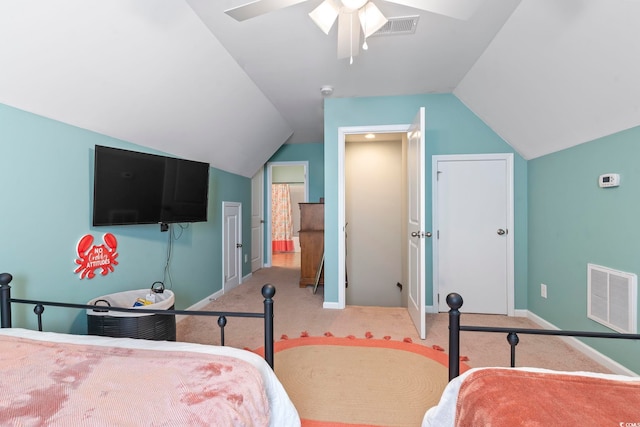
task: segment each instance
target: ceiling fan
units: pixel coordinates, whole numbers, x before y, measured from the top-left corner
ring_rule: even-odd
[[[362,49],[367,50],[366,39],[387,23],[387,19],[371,0],[325,0],[308,15],[326,35],[338,19],[338,58],[349,58],[352,63],[354,57],[359,53],[361,36],[365,37]],[[465,20],[471,17],[483,0],[383,0],[388,2],[451,17],[456,19]],[[280,9],[298,4],[308,0],[255,0],[243,5],[226,10],[225,13],[238,21],[242,21]]]

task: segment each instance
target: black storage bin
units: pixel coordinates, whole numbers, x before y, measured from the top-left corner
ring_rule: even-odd
[[[150,314],[127,312],[105,312],[103,306],[108,306],[128,308],[132,307],[138,298],[144,299],[150,292],[149,288],[116,293],[103,296],[91,300],[87,305],[95,305],[101,309],[87,309],[87,316],[88,334],[101,336],[138,338],[142,339],[176,341],[176,324],[175,315]],[[156,298],[156,303],[144,306],[147,308],[159,310],[173,310],[175,299],[174,292],[167,290],[158,291],[152,290]]]

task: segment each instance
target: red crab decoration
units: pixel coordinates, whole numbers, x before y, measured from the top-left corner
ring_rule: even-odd
[[[114,265],[118,265],[116,259],[119,255],[116,251],[117,245],[117,241],[114,235],[110,233],[106,233],[103,237],[105,244],[97,245],[92,245],[94,239],[92,235],[88,234],[81,238],[77,246],[77,251],[79,258],[74,261],[80,265],[74,271],[75,274],[81,271],[80,280],[86,277],[90,279],[95,277],[95,272],[98,268],[102,269],[101,274],[102,276],[114,271]]]

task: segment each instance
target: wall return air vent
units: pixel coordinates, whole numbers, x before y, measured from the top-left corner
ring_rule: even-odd
[[[588,318],[600,323],[618,332],[635,334],[637,330],[637,276],[632,273],[621,272],[593,264],[588,264],[588,314]]]

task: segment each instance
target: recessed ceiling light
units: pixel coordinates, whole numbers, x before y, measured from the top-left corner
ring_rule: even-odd
[[[375,139],[375,134],[371,133],[369,133],[365,135],[365,138],[368,139]]]

